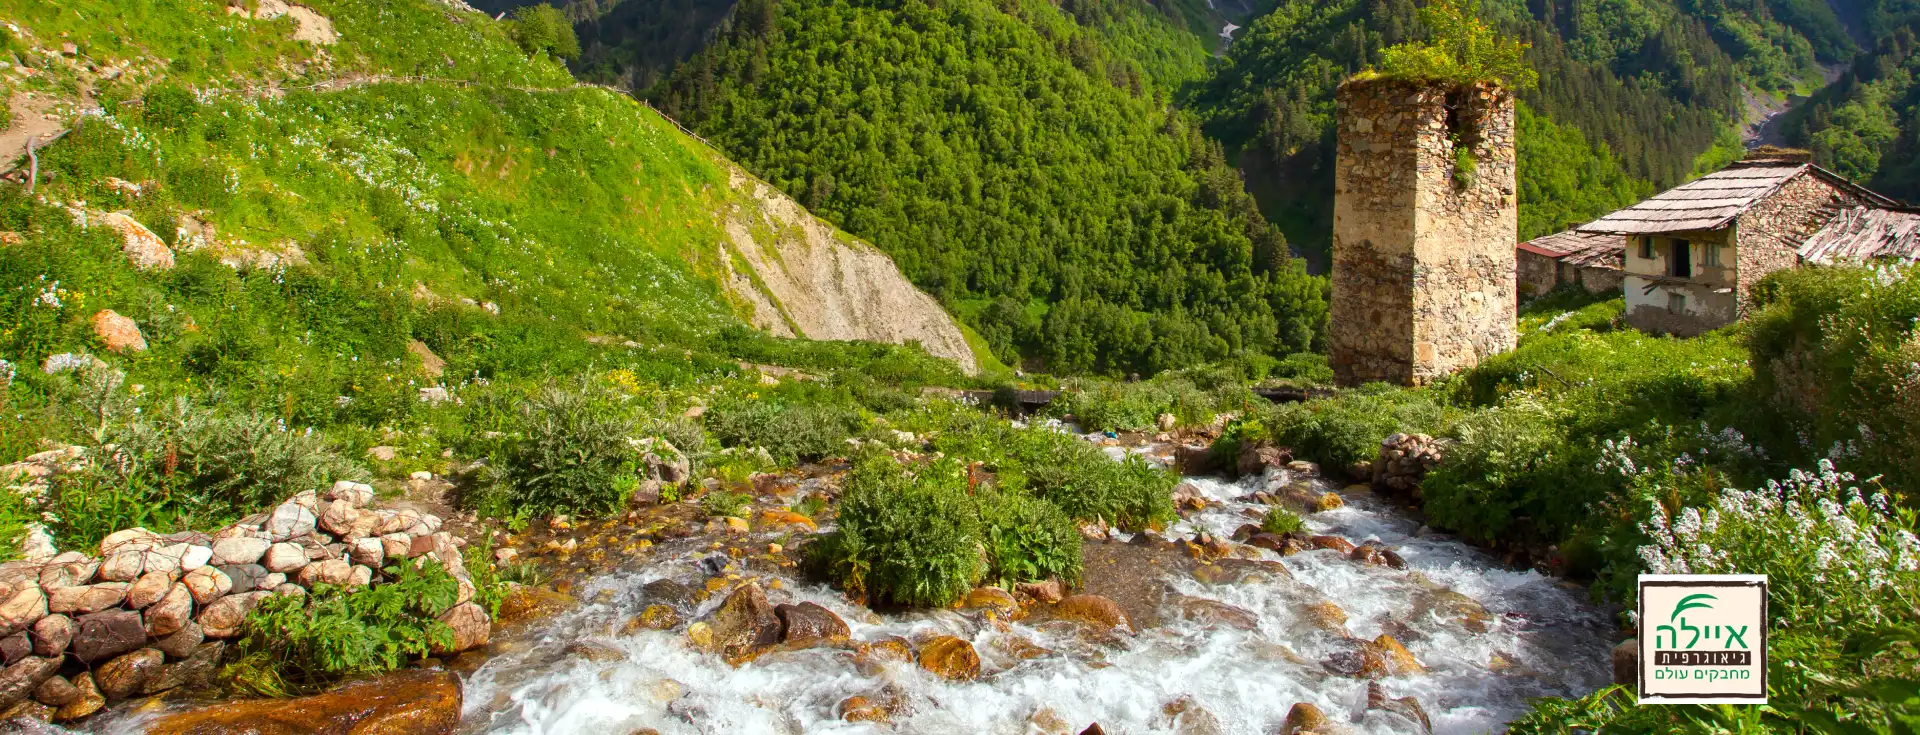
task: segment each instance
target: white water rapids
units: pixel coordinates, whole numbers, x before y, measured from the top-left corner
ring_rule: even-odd
[[[1316,600],[1334,600],[1347,614],[1346,628],[1357,639],[1393,633],[1428,670],[1378,681],[1389,696],[1417,698],[1438,733],[1496,732],[1535,696],[1584,694],[1608,683],[1609,623],[1583,596],[1537,573],[1510,571],[1486,555],[1441,535],[1416,533],[1416,524],[1368,494],[1351,493],[1345,507],[1305,516],[1310,531],[1397,549],[1408,569],[1363,564],[1327,549],[1282,556],[1261,549],[1262,558],[1284,563],[1293,579],[1259,574],[1237,584],[1209,585],[1180,573],[1167,581],[1177,593],[1237,606],[1258,615],[1256,629],[1201,625],[1176,615],[1119,642],[1093,643],[1061,623],[995,625],[954,610],[879,615],[847,602],[836,590],[788,577],[767,593],[773,603],[814,601],[846,619],[855,640],[942,633],[970,640],[982,655],[982,676],[971,683],[944,681],[910,663],[892,663],[872,677],[859,672],[849,652],[826,648],[772,654],[736,668],[691,646],[683,629],[622,634],[621,627],[649,604],[643,584],[673,578],[697,589],[712,570],[701,568],[710,551],[695,540],[663,544],[640,570],[600,575],[575,592],[584,603],[504,646],[466,681],[464,720],[468,733],[627,733],[649,727],[665,733],[913,732],[918,733],[1076,732],[1096,721],[1109,733],[1276,733],[1295,702],[1313,702],[1334,722],[1363,733],[1408,732],[1409,722],[1379,710],[1366,710],[1367,680],[1331,675],[1320,665],[1342,641],[1306,620],[1302,609]],[[1284,469],[1237,483],[1188,477],[1214,503],[1171,528],[1174,538],[1202,530],[1228,537],[1257,506],[1235,500],[1263,487],[1294,481]],[[839,703],[853,695],[898,702],[890,724],[841,721]],[[1435,610],[1461,601],[1463,594],[1492,614],[1485,632],[1473,632]],[[1025,660],[1007,653],[1007,641],[1017,636],[1055,652]],[[624,655],[583,657],[565,649],[586,640]],[[1185,698],[1192,707],[1176,720],[1166,706]],[[716,593],[689,620],[711,612],[725,597]],[[1218,725],[1208,730],[1193,709],[1205,710]]]

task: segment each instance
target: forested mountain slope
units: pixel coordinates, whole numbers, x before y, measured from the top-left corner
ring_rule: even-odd
[[[1909,201],[1920,201],[1920,87],[1914,83],[1920,68],[1920,6],[1906,2],[1875,0],[1863,4],[1861,26],[1871,33],[1872,47],[1858,56],[1840,78],[1789,114],[1785,127],[1788,144],[1812,149],[1818,162],[1889,195]]]
[[[914,282],[967,312],[998,353],[1010,357],[1017,347],[1059,372],[1148,372],[1219,358],[1238,350],[1279,355],[1310,348],[1323,320],[1322,284],[1307,276],[1243,190],[1239,175],[1148,71],[1050,4],[1035,2],[866,3],[843,0],[758,0],[740,5],[711,45],[648,94],[655,103],[818,214],[890,252]]]

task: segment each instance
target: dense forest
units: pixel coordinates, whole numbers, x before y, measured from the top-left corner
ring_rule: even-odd
[[[1920,5],[1897,1],[1868,3],[1862,10],[1863,26],[1873,31],[1872,46],[1857,56],[1842,76],[1791,113],[1784,127],[1788,143],[1813,150],[1817,162],[1894,197],[1909,200],[1920,199],[1920,87],[1914,84],[1920,65]]]
[[[649,94],[655,103],[820,215],[888,250],[912,280],[965,315],[1003,357],[1020,350],[1059,372],[1146,373],[1245,352],[1281,355],[1311,348],[1324,320],[1323,286],[1290,257],[1285,239],[1263,219],[1222,152],[1173,101],[1149,67],[1109,51],[1102,37],[1048,3],[971,1],[882,5],[833,0],[751,0],[740,4],[706,51],[685,63]]]

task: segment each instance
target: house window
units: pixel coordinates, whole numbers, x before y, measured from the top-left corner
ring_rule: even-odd
[[[1669,312],[1677,315],[1686,313],[1686,298],[1685,294],[1674,292],[1669,292]]]
[[[1692,278],[1691,255],[1691,244],[1687,239],[1670,239],[1669,275],[1678,278]]]
[[[1701,243],[1701,265],[1705,267],[1711,267],[1716,268],[1721,267],[1720,247],[1716,244],[1710,243]]]
[[[1653,238],[1649,236],[1641,236],[1636,239],[1639,245],[1639,257],[1643,259],[1650,260],[1654,258]]]

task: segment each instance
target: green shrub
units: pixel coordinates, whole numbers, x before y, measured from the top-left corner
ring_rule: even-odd
[[[339,679],[383,673],[429,654],[434,645],[452,645],[452,630],[436,619],[458,600],[459,584],[440,565],[401,563],[387,568],[393,580],[360,590],[319,585],[308,596],[268,596],[249,614],[224,678],[243,691],[271,697],[312,690]]]
[[[748,494],[731,492],[723,490],[715,490],[702,497],[701,504],[703,511],[712,517],[737,517],[744,518],[752,498]]]
[[[200,107],[197,96],[190,90],[172,83],[162,83],[149,88],[143,97],[142,120],[148,125],[165,130],[184,128],[191,123],[198,114]]]
[[[911,473],[887,456],[870,454],[859,459],[846,477],[838,514],[838,529],[806,545],[808,566],[857,598],[863,596],[874,603],[940,608],[960,599],[988,573],[987,553],[977,504],[968,494],[965,468],[949,458]]]
[[[503,508],[491,509],[504,517],[516,515],[530,517],[553,514],[598,515],[614,511],[628,500],[617,490],[620,478],[634,474],[636,455],[628,441],[637,423],[618,395],[593,379],[583,378],[565,386],[551,383],[526,401],[519,411],[519,437],[505,448],[500,470]]]
[[[1069,585],[1077,581],[1082,567],[1080,534],[1068,515],[1051,503],[1028,496],[1017,489],[999,489],[984,487],[976,489],[988,558],[988,578],[1005,587],[1023,582],[1044,580],[1057,577]]]
[[[1297,385],[1316,386],[1333,384],[1334,376],[1326,355],[1319,353],[1301,352],[1289,355],[1277,363],[1270,372],[1269,376],[1282,382]]]
[[[1154,429],[1160,414],[1172,415],[1181,426],[1205,425],[1221,412],[1239,409],[1255,399],[1245,386],[1244,363],[1165,373],[1150,380],[1126,383],[1102,380],[1074,380],[1050,409],[1050,413],[1071,414],[1082,429],[1090,431],[1146,431]]]
[[[1464,84],[1486,81],[1497,81],[1517,91],[1529,90],[1538,83],[1538,74],[1523,57],[1530,44],[1502,36],[1491,25],[1476,16],[1477,4],[1467,0],[1437,0],[1419,11],[1420,22],[1433,32],[1431,40],[1402,43],[1381,51],[1379,73],[1386,76],[1419,81],[1441,81]]]
[[[1434,526],[1453,529],[1472,539],[1489,540],[1499,537],[1516,515],[1524,515],[1537,494],[1567,494],[1574,489],[1555,481],[1566,467],[1566,416],[1557,415],[1553,407],[1527,397],[1518,397],[1502,405],[1470,413],[1455,422],[1450,433],[1456,440],[1446,449],[1443,461],[1423,481],[1424,507]],[[1595,496],[1573,493],[1591,500]]]
[[[1379,384],[1371,384],[1332,399],[1280,405],[1271,413],[1270,428],[1274,442],[1291,448],[1296,456],[1309,459],[1329,468],[1343,468],[1362,461],[1371,461],[1377,456],[1381,442],[1389,435],[1400,432],[1437,434],[1444,427],[1448,412],[1443,403],[1429,391],[1406,390]]]
[[[581,50],[574,29],[559,9],[543,3],[520,7],[513,11],[509,31],[513,40],[528,54],[549,54],[557,58],[570,60],[578,58]]]
[[[1090,521],[1099,520],[1130,532],[1159,526],[1176,518],[1171,499],[1172,490],[1179,480],[1171,471],[1152,467],[1140,456],[1131,454],[1116,463],[1092,445],[1078,442],[1057,452],[1058,463],[1041,463],[1025,467],[1027,483],[1035,495],[1056,505],[1071,518]]]
[[[1213,465],[1217,467],[1232,467],[1244,446],[1257,446],[1264,442],[1271,442],[1272,438],[1266,418],[1258,414],[1237,418],[1226,425],[1220,436],[1210,447],[1210,453]]]
[[[864,423],[856,411],[837,405],[788,404],[773,398],[734,396],[717,402],[706,414],[707,428],[723,445],[731,447],[763,447],[780,462],[789,463],[798,460],[814,460],[843,453],[846,449],[846,441]]]
[[[1278,535],[1298,534],[1305,530],[1304,521],[1295,513],[1284,508],[1274,507],[1269,510],[1262,520],[1261,527],[1263,532]]]

